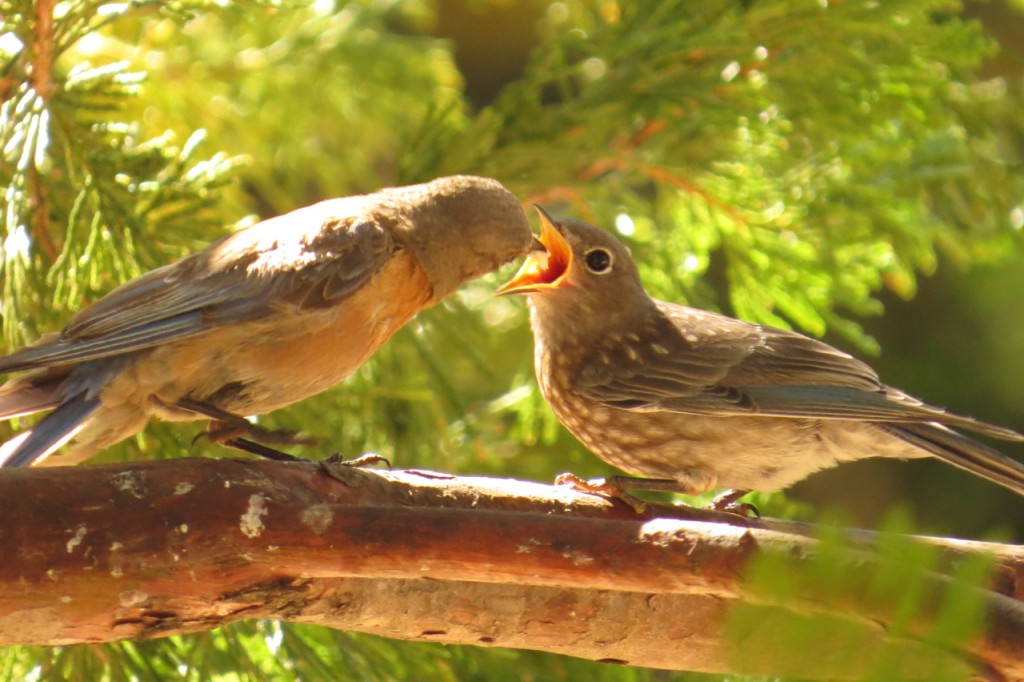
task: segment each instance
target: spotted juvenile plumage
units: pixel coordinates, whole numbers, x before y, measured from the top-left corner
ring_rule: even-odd
[[[563,425],[600,458],[630,474],[660,482],[638,480],[624,484],[635,489],[670,487],[686,493],[700,493],[715,488],[774,491],[841,462],[870,457],[912,458],[933,455],[1024,495],[1024,466],[948,427],[962,428],[1000,439],[1024,440],[1020,433],[933,407],[884,384],[868,365],[826,344],[794,332],[746,323],[726,316],[653,299],[646,294],[628,250],[609,233],[577,220],[554,221],[541,211],[543,253],[535,253],[499,292],[527,294],[535,343],[535,369],[542,393]]]

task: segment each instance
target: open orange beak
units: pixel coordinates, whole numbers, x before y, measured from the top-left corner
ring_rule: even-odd
[[[572,262],[572,251],[565,239],[557,229],[551,216],[541,207],[535,206],[540,217],[541,225],[540,244],[544,247],[544,251],[535,251],[530,253],[521,267],[514,277],[495,291],[495,295],[522,294],[560,287]]]

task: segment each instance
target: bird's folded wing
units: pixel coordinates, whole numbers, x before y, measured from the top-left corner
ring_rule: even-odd
[[[750,410],[754,404],[740,392],[723,390],[761,386],[808,385],[834,386],[874,392],[885,388],[871,368],[858,360],[821,342],[792,332],[755,325],[714,313],[658,301],[660,316],[625,343],[593,348],[579,373],[579,388],[592,398],[603,401],[646,401],[691,399],[707,409]]]
[[[657,333],[657,348],[645,343],[635,344],[633,353],[616,354],[612,362],[590,362],[575,388],[584,396],[610,406],[642,412],[670,412],[715,416],[764,416],[813,419],[846,419],[885,422],[938,422],[977,431],[998,438],[1015,440],[1024,438],[1016,432],[933,407],[881,383],[874,371],[866,364],[819,341],[789,331],[757,326],[711,313],[665,304],[662,308],[677,333]]]
[[[202,334],[216,326],[258,320],[274,313],[311,310],[339,304],[381,269],[396,246],[380,224],[356,216],[337,215],[328,201],[265,222],[220,240],[204,251],[136,278],[78,314],[61,334],[0,359],[0,374],[108,357]]]
[[[793,385],[736,387],[732,386],[711,386],[694,393],[691,386],[680,386],[680,392],[688,395],[668,395],[670,387],[661,379],[635,375],[628,381],[614,380],[602,386],[590,386],[585,395],[607,405],[640,412],[666,412],[710,416],[762,416],[809,419],[840,419],[878,422],[911,423],[937,422],[978,432],[997,438],[1012,440],[1024,440],[1024,436],[1014,431],[930,406],[893,389],[870,391],[846,387]]]

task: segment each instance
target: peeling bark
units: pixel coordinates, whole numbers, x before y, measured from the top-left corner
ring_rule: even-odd
[[[916,615],[895,627],[892,598],[855,579],[843,591],[809,582],[784,598],[753,590],[742,577],[750,561],[759,556],[784,557],[798,565],[814,562],[820,548],[809,525],[769,520],[752,521],[708,511],[653,505],[647,514],[564,488],[498,479],[465,478],[410,470],[387,472],[299,463],[194,459],[71,468],[12,470],[0,472],[0,547],[6,548],[0,567],[0,644],[60,645],[153,637],[209,629],[243,618],[275,618],[406,639],[537,649],[593,659],[672,669],[770,674],[822,679],[857,678],[885,655],[901,661],[904,675],[927,678],[936,665],[965,663],[995,679],[1024,679],[1024,551],[1017,547],[931,538],[949,564],[983,552],[996,561],[989,590],[975,590],[983,605],[988,631],[957,650],[929,641],[949,583],[945,576],[928,574]],[[869,575],[879,565],[873,532],[851,531],[854,548],[836,559],[837,575]],[[812,647],[778,639],[795,622],[820,630]],[[737,607],[747,609],[747,621],[735,617]]]

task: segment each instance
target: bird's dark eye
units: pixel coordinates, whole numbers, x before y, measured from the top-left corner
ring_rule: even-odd
[[[601,274],[610,270],[612,265],[612,256],[608,251],[602,248],[594,248],[585,253],[584,258],[587,269],[591,272],[597,274]]]

